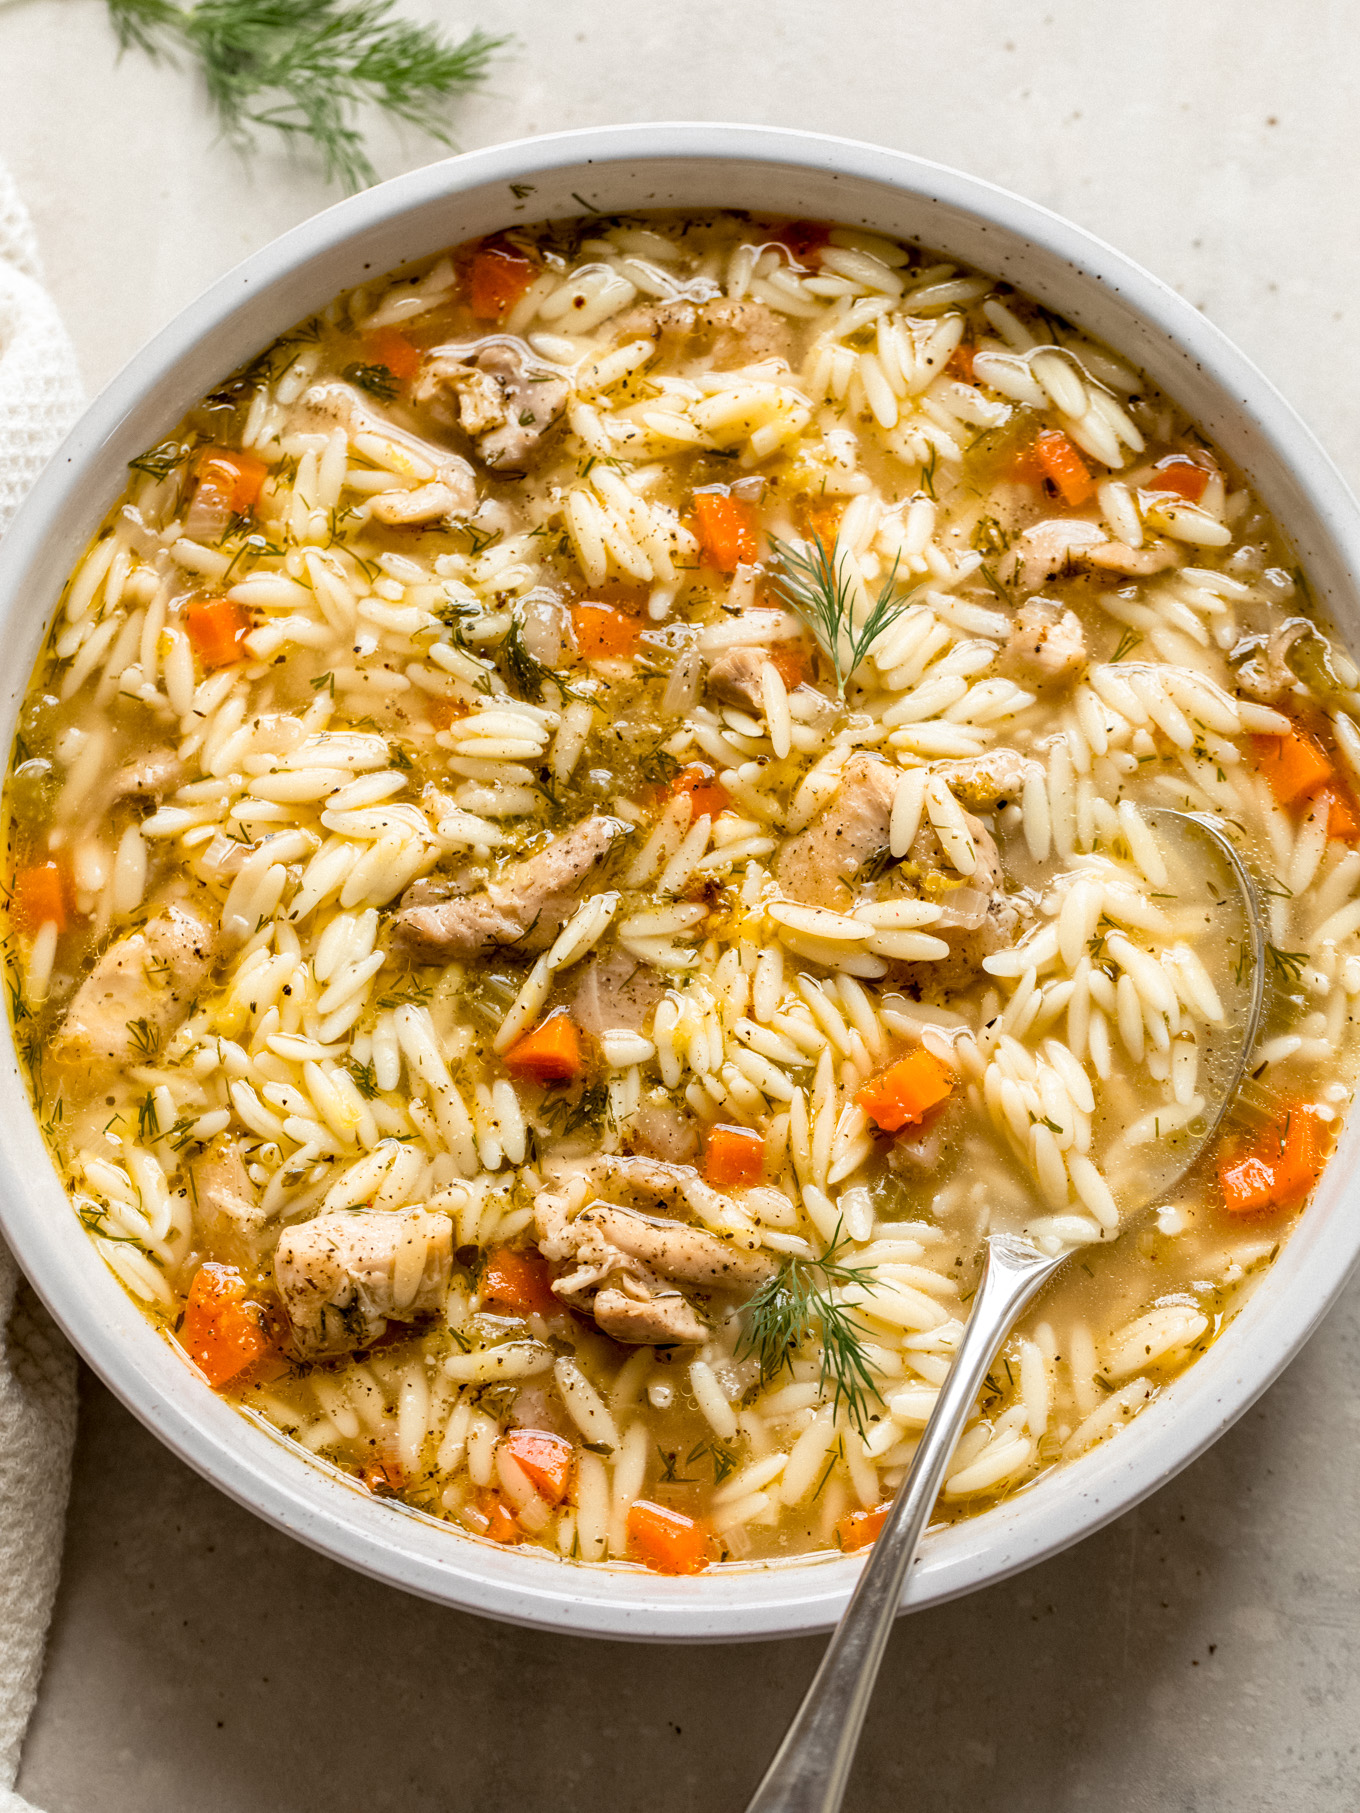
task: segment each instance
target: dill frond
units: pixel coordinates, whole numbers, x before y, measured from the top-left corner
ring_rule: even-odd
[[[475,30],[456,44],[448,42],[435,27],[392,16],[395,0],[202,0],[184,7],[167,0],[109,0],[110,15],[121,47],[173,62],[176,52],[187,52],[199,65],[212,104],[229,139],[247,149],[261,128],[291,140],[310,139],[319,151],[325,175],[354,191],[377,180],[355,113],[372,105],[446,145],[452,144],[444,116],[450,98],[479,86],[494,55],[510,41]]]
[[[853,1426],[862,1437],[867,1431],[867,1405],[879,1395],[863,1347],[861,1325],[855,1320],[854,1310],[831,1295],[833,1286],[857,1285],[866,1288],[871,1282],[870,1269],[845,1264],[837,1258],[840,1231],[820,1260],[786,1257],[776,1274],[757,1290],[745,1306],[743,1331],[736,1355],[756,1358],[762,1383],[778,1376],[816,1328],[821,1344],[820,1387],[824,1394],[829,1386],[835,1410],[844,1403]]]
[[[861,626],[853,621],[854,576],[848,569],[845,555],[840,556],[817,535],[813,537],[810,550],[770,537],[770,543],[775,559],[775,587],[779,596],[807,622],[832,665],[839,695],[844,697],[847,682],[878,639],[905,608],[894,596],[899,562],[895,562]]]

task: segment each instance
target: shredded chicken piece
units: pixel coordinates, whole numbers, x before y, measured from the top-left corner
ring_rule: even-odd
[[[56,1056],[67,1063],[86,1063],[98,1070],[149,1062],[162,1040],[186,1018],[195,994],[210,972],[215,953],[215,935],[207,919],[183,904],[171,903],[139,930],[127,934],[108,947],[74,995],[55,1040]]]
[[[1085,667],[1087,656],[1083,627],[1080,619],[1074,612],[1051,600],[1036,595],[1025,602],[1017,612],[1006,648],[1006,658],[1027,675],[1043,683],[1068,679]]]
[[[188,1191],[195,1227],[202,1243],[209,1251],[229,1256],[237,1264],[249,1264],[256,1258],[258,1237],[269,1219],[261,1207],[259,1191],[249,1177],[239,1142],[229,1137],[219,1137],[190,1162]]]
[[[1108,544],[1108,536],[1099,524],[1082,518],[1052,518],[1034,524],[1019,536],[1002,563],[998,576],[1007,582],[1014,581],[1025,596],[1040,590],[1044,584],[1056,582],[1069,574],[1086,560],[1094,547]]]
[[[1135,549],[1120,541],[1109,541],[1086,550],[1084,558],[1092,567],[1132,577],[1150,576],[1179,565],[1181,557],[1169,542],[1161,541]]]
[[[886,855],[889,847],[892,804],[901,771],[873,757],[859,754],[846,763],[837,793],[813,825],[786,845],[776,860],[775,875],[785,895],[806,904],[847,912],[861,898],[889,899],[903,894],[940,904],[943,917],[926,929],[950,944],[949,959],[892,966],[893,977],[933,989],[960,986],[987,956],[1011,943],[1021,914],[1006,889],[996,842],[978,818],[965,811],[965,822],[977,856],[973,874],[965,879],[954,870],[933,827],[924,818],[906,855],[878,880],[866,884],[861,873]],[[1006,769],[998,762],[990,773],[978,764],[941,764],[951,782],[985,800]]]
[[[524,341],[503,335],[475,342],[437,348],[427,356],[412,388],[412,400],[445,428],[460,427],[473,441],[479,457],[494,471],[520,467],[537,449],[561,415],[569,395],[569,384],[559,372],[533,359]]]
[[[288,1317],[294,1350],[304,1361],[351,1352],[371,1344],[383,1333],[388,1319],[406,1322],[442,1307],[449,1283],[453,1226],[447,1216],[421,1207],[402,1211],[322,1214],[282,1232],[274,1257],[275,1280]]]
[[[614,333],[622,342],[639,336],[657,340],[663,358],[674,359],[689,356],[715,369],[779,358],[787,359],[793,339],[787,322],[764,303],[750,300],[735,301],[720,297],[703,303],[680,298],[636,307],[617,319]]]
[[[628,827],[619,820],[594,815],[531,856],[513,863],[483,890],[433,904],[419,904],[408,896],[395,920],[396,946],[425,961],[480,954],[510,944],[528,952],[545,949],[554,941],[566,917],[578,905],[590,879]]]
[[[1010,747],[999,747],[977,757],[943,762],[934,765],[932,771],[943,776],[960,805],[972,812],[992,812],[1007,804],[1019,803],[1026,781],[1032,776],[1043,772],[1041,764]]]
[[[679,1284],[728,1293],[750,1291],[772,1274],[773,1264],[760,1253],[679,1220],[596,1198],[574,1212],[570,1194],[545,1189],[535,1201],[535,1219],[542,1251],[552,1262],[570,1261],[575,1269],[555,1280],[553,1290],[563,1301],[591,1313],[602,1330],[621,1342],[693,1344],[708,1339],[708,1325]],[[686,1168],[644,1159],[596,1160],[585,1175],[606,1177],[604,1186],[617,1195],[636,1189],[647,1199],[659,1193],[663,1203],[676,1208],[693,1200],[726,1202]]]
[[[761,648],[737,647],[724,652],[712,663],[707,676],[708,692],[720,702],[759,714],[764,707],[760,675],[768,654]]]
[[[665,991],[665,981],[657,970],[620,948],[594,957],[586,964],[571,1005],[572,1015],[584,1030],[596,1038],[607,1030],[642,1031]]]
[[[879,857],[888,845],[891,813],[900,770],[874,757],[856,754],[845,764],[836,795],[807,829],[785,843],[775,858],[775,877],[786,896],[805,904],[845,911],[851,904],[859,871]]]
[[[110,804],[129,798],[162,799],[165,794],[181,784],[185,776],[185,765],[175,749],[168,745],[157,745],[115,770],[110,783]]]

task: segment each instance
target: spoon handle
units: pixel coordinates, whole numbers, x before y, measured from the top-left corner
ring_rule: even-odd
[[[992,1235],[984,1270],[963,1338],[906,1478],[799,1710],[748,1807],[747,1813],[834,1813],[840,1807],[862,1727],[912,1559],[960,1433],[996,1353],[1021,1309],[1064,1260],[1043,1255],[1026,1242]]]

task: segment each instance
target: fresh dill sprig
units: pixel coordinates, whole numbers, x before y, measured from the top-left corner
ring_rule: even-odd
[[[1117,646],[1110,658],[1112,663],[1116,663],[1124,659],[1143,639],[1141,633],[1130,628],[1125,628],[1122,633]]]
[[[373,105],[446,145],[452,144],[444,116],[449,98],[479,86],[494,55],[510,41],[475,30],[459,42],[448,43],[435,27],[392,16],[395,0],[200,0],[184,7],[171,0],[108,0],[111,18],[122,50],[137,49],[160,61],[184,50],[199,64],[211,103],[229,139],[248,149],[258,128],[277,132],[289,140],[310,139],[319,151],[325,175],[354,191],[377,179],[354,115],[361,106]]]
[[[852,609],[856,582],[845,557],[828,548],[820,535],[813,536],[810,552],[772,536],[769,541],[776,560],[775,585],[777,593],[808,623],[833,666],[839,694],[844,697],[846,684],[872,647],[905,606],[894,597],[898,567],[896,560],[861,626],[854,623]]]
[[[862,1437],[867,1431],[867,1403],[879,1394],[862,1344],[862,1329],[851,1308],[831,1295],[832,1287],[850,1285],[868,1287],[872,1282],[870,1269],[846,1264],[837,1258],[840,1245],[839,1227],[831,1245],[820,1259],[785,1258],[776,1274],[757,1290],[745,1307],[743,1332],[736,1355],[756,1357],[762,1383],[780,1374],[816,1327],[820,1333],[821,1355],[820,1389],[831,1387],[833,1408],[845,1405],[851,1421]]]
[[[1302,969],[1308,963],[1308,952],[1287,952],[1267,942],[1266,950],[1269,961],[1282,983],[1296,983],[1300,981]]]

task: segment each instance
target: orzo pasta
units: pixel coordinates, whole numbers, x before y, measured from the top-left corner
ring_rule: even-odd
[[[1204,1349],[1268,1265],[1319,1174],[1350,1093],[1360,972],[1360,673],[1312,612],[1303,577],[1241,476],[1136,371],[1005,285],[881,236],[815,223],[674,214],[520,228],[348,293],[225,382],[141,459],[71,579],[23,709],[9,777],[11,1001],[39,1117],[74,1206],[107,1264],[212,1386],[369,1487],[478,1537],[673,1572],[863,1544],[906,1470],[959,1336],[989,1226],[1083,1251],[1008,1342],[950,1468],[939,1515],[966,1516],[1118,1430]],[[1186,1181],[1169,1181],[1205,1110],[1207,1054],[1232,1033],[1243,958],[1230,893],[1157,829],[1155,805],[1214,814],[1261,875],[1270,944],[1269,1024],[1225,1140]]]

